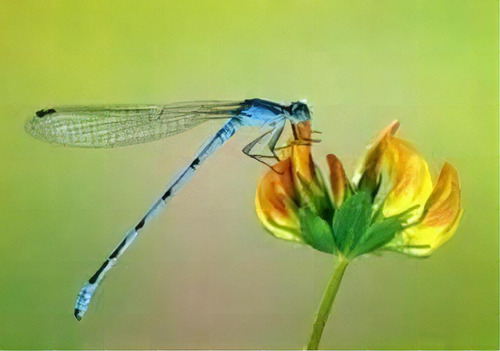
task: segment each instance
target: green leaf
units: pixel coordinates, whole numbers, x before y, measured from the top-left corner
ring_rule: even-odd
[[[338,248],[339,248],[346,257],[350,257],[350,252],[356,245],[360,237],[364,235],[370,224],[372,211],[371,197],[366,191],[361,191],[348,198],[334,214],[332,226],[333,228],[334,238]]]
[[[357,246],[356,246],[354,254],[357,256],[373,251],[385,245],[391,241],[397,233],[403,229],[403,224],[405,220],[398,216],[395,216],[384,219],[383,221],[375,223],[369,227],[364,236],[360,240]]]
[[[332,230],[327,222],[309,208],[306,207],[299,209],[299,218],[303,237],[305,242],[312,247],[320,251],[332,254],[335,250]]]

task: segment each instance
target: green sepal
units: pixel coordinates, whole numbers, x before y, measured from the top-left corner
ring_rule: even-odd
[[[371,225],[360,239],[353,252],[356,257],[378,249],[390,242],[398,232],[404,228],[403,224],[405,220],[397,216],[384,219],[380,222],[375,223]]]
[[[366,191],[360,191],[349,197],[335,213],[333,218],[332,225],[335,242],[340,251],[347,257],[353,257],[350,253],[355,248],[357,243],[367,230],[371,221],[372,210],[371,197]]]
[[[386,248],[386,246],[395,240],[396,235],[400,234],[402,230],[416,224],[417,223],[410,224],[406,224],[413,211],[417,209],[420,205],[416,205],[396,215],[385,218],[384,219],[382,209],[373,214],[371,226],[368,229],[361,237],[353,253],[356,257],[376,250],[383,247]]]
[[[313,211],[307,207],[299,208],[299,217],[303,239],[307,244],[316,249],[323,252],[332,254],[336,251],[333,236],[332,230],[328,223],[319,216]]]

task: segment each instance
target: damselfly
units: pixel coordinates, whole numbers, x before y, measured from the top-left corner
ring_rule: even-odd
[[[86,283],[78,294],[74,311],[75,317],[80,321],[86,311],[93,295],[105,275],[116,263],[118,259],[135,239],[139,233],[166,204],[188,181],[200,165],[243,126],[261,127],[268,130],[242,149],[245,154],[262,162],[261,158],[266,156],[254,154],[253,150],[258,145],[266,145],[276,159],[275,147],[288,120],[292,126],[310,119],[310,112],[306,102],[297,102],[282,104],[260,99],[248,99],[241,102],[210,101],[177,103],[166,105],[140,106],[89,106],[57,107],[38,111],[34,117],[26,123],[25,129],[29,134],[42,141],[70,146],[92,148],[108,148],[150,142],[186,131],[208,120],[224,118],[228,120],[204,145],[178,177],[173,180],[162,195],[151,207],[137,224],[128,232],[120,243]]]

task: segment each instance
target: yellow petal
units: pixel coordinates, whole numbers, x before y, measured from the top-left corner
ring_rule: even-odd
[[[341,162],[336,156],[332,154],[328,154],[326,158],[330,171],[330,182],[333,195],[333,202],[337,209],[342,205],[346,195],[348,185],[348,181],[343,167]]]
[[[380,168],[379,160],[386,147],[386,140],[396,133],[399,127],[399,122],[395,120],[381,131],[375,139],[375,140],[372,144],[368,146],[365,155],[353,176],[353,183],[358,186],[363,177],[371,186],[375,186],[378,179]]]
[[[315,176],[315,167],[312,159],[310,142],[311,136],[311,125],[309,120],[296,125],[292,125],[296,139],[292,148],[292,162],[294,170],[301,179],[311,183]]]
[[[289,157],[274,166],[275,171],[272,170],[262,177],[258,185],[255,203],[258,216],[263,226],[275,236],[282,239],[302,242],[302,238],[300,228],[300,223],[297,214],[298,208],[295,199],[296,196],[292,171],[292,162]]]
[[[404,241],[406,245],[415,246],[428,246],[425,248],[409,248],[406,253],[418,256],[428,256],[441,245],[453,236],[460,222],[463,212],[461,208],[461,197],[459,179],[456,169],[448,163],[445,163],[432,193],[425,205],[425,211],[423,216],[417,225],[409,228],[403,232]]]
[[[427,163],[409,143],[394,136],[399,126],[399,121],[394,121],[380,132],[374,143],[370,146],[355,175],[354,180],[358,187],[363,188],[371,192],[376,190],[376,197],[373,202],[375,210],[382,209],[383,215],[387,217],[401,213],[415,206],[416,208],[408,219],[411,223],[415,221],[421,216],[424,206],[432,190],[432,182]]]
[[[418,206],[412,213],[412,216],[408,218],[409,223],[419,219],[424,210],[424,206],[432,191],[432,182],[427,163],[413,148],[410,144],[396,137],[390,136],[385,141],[386,145],[379,161],[380,167],[380,185],[374,202],[376,206],[382,206],[384,216],[387,217],[401,213],[410,208]]]

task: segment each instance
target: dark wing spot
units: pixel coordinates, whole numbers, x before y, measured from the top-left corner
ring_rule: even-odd
[[[41,118],[45,116],[46,115],[51,114],[56,112],[56,110],[51,108],[52,109],[43,110],[43,109],[36,112],[36,116]]]

